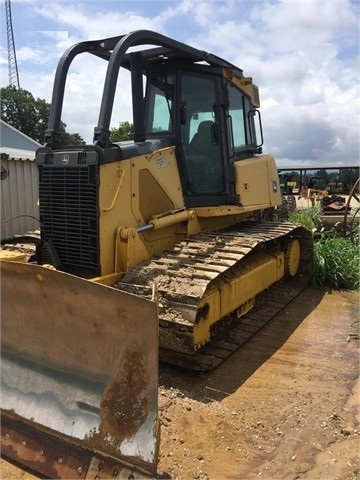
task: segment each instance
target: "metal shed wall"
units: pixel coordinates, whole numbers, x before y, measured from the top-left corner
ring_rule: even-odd
[[[16,235],[24,234],[29,231],[33,231],[39,228],[39,210],[37,202],[38,198],[38,169],[35,162],[28,159],[23,160],[10,158],[7,159],[1,158],[1,169],[2,173],[1,186],[1,238],[7,238]]]
[[[38,169],[35,161],[35,152],[42,145],[2,120],[0,122],[1,143],[0,147],[1,157],[1,178],[0,182],[1,196],[1,237],[6,238],[15,235],[22,235],[27,232],[35,230],[39,228],[39,208],[37,202],[39,195]]]
[[[21,132],[1,119],[0,124],[1,143],[0,147],[1,157],[1,178],[0,182],[1,196],[1,238],[7,238],[16,235],[22,235],[29,231],[33,231],[39,228],[39,210],[37,202],[38,200],[38,169],[35,160],[35,152],[41,145],[37,142]]]

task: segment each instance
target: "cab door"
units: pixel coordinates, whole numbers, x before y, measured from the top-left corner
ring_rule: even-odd
[[[229,154],[229,143],[228,122],[226,114],[228,106],[228,97],[224,88],[222,75],[213,73],[209,74],[193,70],[189,71],[179,70],[170,73],[163,73],[157,72],[148,78],[146,98],[146,137],[162,139],[175,145],[179,172],[181,178],[184,201],[187,207],[210,206],[229,204],[238,204],[238,197],[235,193],[235,172],[233,164],[233,160]]]
[[[180,77],[180,117],[179,122],[180,126],[181,148],[179,153],[182,157],[183,162],[184,194],[185,202],[188,207],[218,205],[222,204],[237,203],[237,197],[233,195],[233,166],[228,162],[224,107],[221,98],[222,89],[220,76],[202,74],[195,72],[181,72]]]

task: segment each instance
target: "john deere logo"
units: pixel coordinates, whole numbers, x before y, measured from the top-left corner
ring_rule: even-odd
[[[63,165],[67,165],[69,162],[69,156],[67,155],[63,155],[61,158],[61,164]]]

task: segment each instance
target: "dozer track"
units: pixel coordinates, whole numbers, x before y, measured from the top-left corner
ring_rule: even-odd
[[[306,229],[292,224],[280,223],[267,223],[243,222],[230,228],[210,233],[202,233],[189,237],[161,256],[145,262],[131,269],[116,287],[122,290],[146,296],[150,296],[150,286],[156,283],[159,296],[160,360],[195,370],[212,370],[236,350],[286,305],[302,291],[307,282],[307,272],[312,253],[312,235]],[[256,302],[253,309],[253,298],[249,299],[250,308],[246,305],[239,305],[210,326],[210,339],[203,345],[194,345],[194,331],[196,324],[204,320],[206,314],[203,300],[208,291],[221,288],[253,268],[254,259],[259,258],[258,262],[262,263],[262,252],[284,251],[293,238],[297,238],[300,245],[300,260],[298,270],[294,276],[276,281],[273,285],[256,295]],[[256,279],[256,283],[261,284],[261,274],[261,270]],[[284,262],[293,262],[285,253]]]

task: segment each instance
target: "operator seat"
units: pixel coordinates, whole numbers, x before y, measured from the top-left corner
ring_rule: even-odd
[[[189,145],[189,153],[193,155],[208,155],[213,156],[219,146],[214,143],[214,132],[215,126],[214,122],[210,120],[211,121],[204,121],[199,124],[198,129],[191,141]]]

